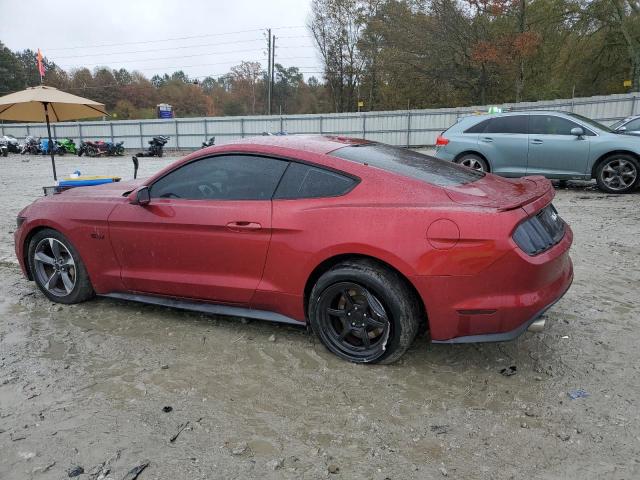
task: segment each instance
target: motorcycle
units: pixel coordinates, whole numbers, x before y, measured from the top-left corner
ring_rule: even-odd
[[[60,146],[68,153],[75,154],[77,153],[77,148],[75,143],[73,139],[66,138],[59,141]]]
[[[77,151],[78,156],[82,156],[84,154],[91,157],[96,157],[104,155],[107,156],[123,156],[125,152],[123,144],[125,142],[119,142],[115,143],[111,142],[106,142],[101,140],[96,142],[88,141],[82,141],[79,148]]]
[[[124,145],[123,147],[124,142],[116,142],[118,143],[110,142],[106,142],[108,154],[110,156],[123,156],[125,152]]]
[[[0,137],[0,141],[5,142],[9,153],[19,153],[20,151],[20,147],[17,138],[11,135],[6,135],[2,137]]]
[[[40,138],[32,136],[26,136],[24,142],[21,146],[20,153],[25,154],[37,155],[41,153],[40,146]]]
[[[102,141],[94,141],[96,142],[88,141],[82,141],[80,147],[78,150],[78,156],[85,154],[90,157],[96,157],[108,154],[108,147],[106,142]]]
[[[163,157],[163,147],[168,141],[170,137],[166,136],[159,135],[154,137],[148,142],[149,146],[146,151],[137,153],[136,157],[154,157],[152,156]]]
[[[215,144],[215,135],[214,137],[210,137],[210,138],[208,141],[202,142],[202,148],[203,148],[216,145]]]
[[[49,139],[41,139],[39,149],[41,154],[45,155],[50,154],[52,149],[54,155],[63,156],[67,151],[61,146],[60,142],[56,141],[49,142]]]

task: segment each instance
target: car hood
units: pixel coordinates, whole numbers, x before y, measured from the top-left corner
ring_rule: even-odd
[[[65,191],[60,194],[55,196],[62,198],[76,197],[93,198],[100,197],[105,198],[115,198],[120,197],[144,184],[146,179],[139,179],[122,182],[116,182],[93,186],[75,187]]]
[[[509,210],[521,207],[542,197],[553,189],[551,182],[543,176],[530,176],[517,179],[509,179],[490,174],[488,174],[479,180],[466,184],[455,186],[444,187],[445,192],[452,201],[463,205],[487,207],[502,210]]]

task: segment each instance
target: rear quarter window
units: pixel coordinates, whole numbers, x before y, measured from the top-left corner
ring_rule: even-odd
[[[292,162],[289,165],[274,195],[274,199],[295,199],[308,198],[331,197],[343,195],[349,191],[356,185],[357,181],[350,177],[332,171],[303,164]]]
[[[372,143],[358,146],[346,146],[331,152],[330,155],[359,163],[365,163],[378,168],[407,177],[420,180],[436,186],[452,186],[470,183],[484,177],[484,173],[407,149],[381,144]]]
[[[465,130],[463,133],[484,133],[485,130],[491,119],[487,119],[476,124]]]

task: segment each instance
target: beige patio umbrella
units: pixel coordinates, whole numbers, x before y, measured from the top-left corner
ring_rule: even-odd
[[[21,91],[0,97],[0,120],[28,121],[37,122],[46,121],[49,140],[49,150],[51,156],[54,180],[57,180],[51,132],[50,121],[56,122],[108,115],[103,104],[84,98],[64,92],[52,87],[41,85],[34,87],[30,87]]]

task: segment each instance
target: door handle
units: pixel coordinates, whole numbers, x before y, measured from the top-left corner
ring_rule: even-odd
[[[262,228],[261,224],[256,222],[240,221],[233,221],[235,222],[230,222],[226,225],[227,229],[233,231],[237,232],[250,231],[260,230]]]
[[[485,137],[481,138],[481,141],[487,143],[491,143],[493,142],[493,138],[489,137]]]
[[[531,142],[531,144],[541,144],[544,142],[540,139],[532,139]]]

